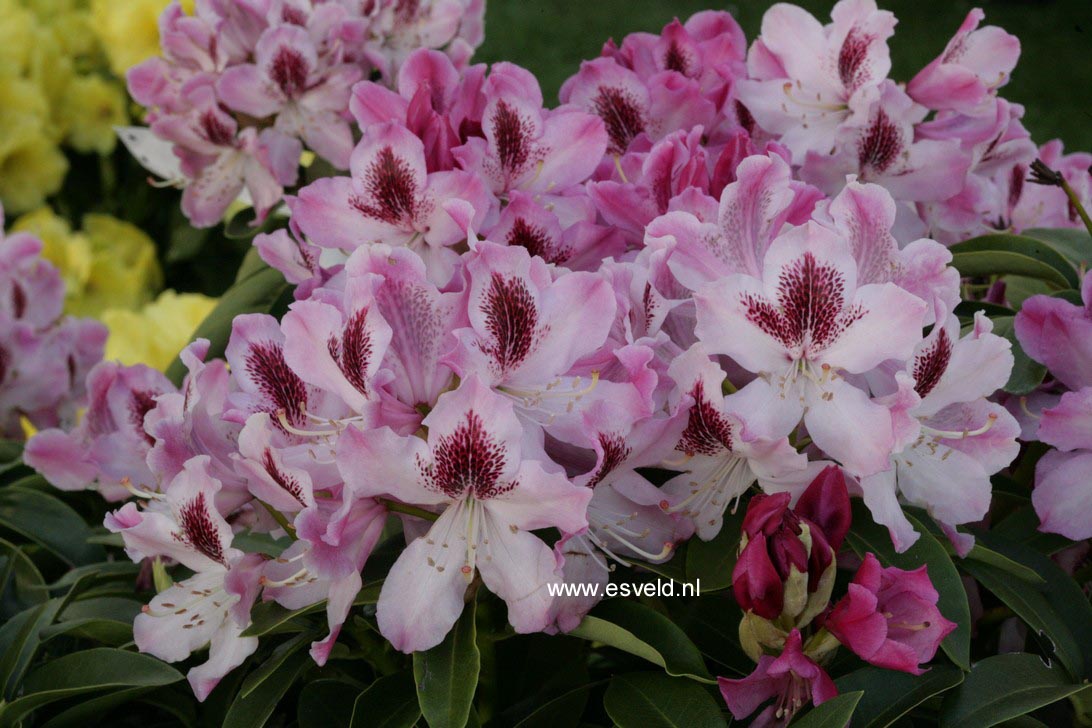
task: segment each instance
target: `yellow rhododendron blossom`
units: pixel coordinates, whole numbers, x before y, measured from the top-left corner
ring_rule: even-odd
[[[5,133],[4,125],[0,122],[0,200],[8,212],[17,213],[43,205],[45,198],[60,190],[68,167],[67,159],[53,142],[41,132],[25,126],[12,133]]]
[[[108,215],[91,213],[84,217],[82,230],[74,232],[68,222],[46,206],[17,218],[12,226],[14,230],[30,232],[43,240],[43,256],[58,268],[66,284],[66,312],[80,316],[97,316],[108,308],[138,309],[153,299],[162,286],[162,275],[153,241],[138,227]]]
[[[89,75],[75,78],[69,85],[61,111],[62,124],[68,131],[67,141],[75,150],[82,152],[96,152],[104,156],[113,151],[118,139],[113,127],[127,123],[126,96],[118,82],[101,77]]]
[[[216,305],[217,299],[194,293],[179,294],[169,289],[139,311],[110,309],[100,316],[110,333],[106,346],[106,359],[119,361],[127,365],[142,363],[160,370],[166,370],[185,346],[189,344],[197,327]]]
[[[169,0],[92,0],[90,8],[90,20],[92,29],[100,39],[112,71],[121,78],[132,67],[152,56],[158,55],[160,51],[158,28],[158,17],[169,4]],[[187,13],[192,13],[192,2],[184,2],[183,6]]]
[[[116,308],[135,310],[151,300],[162,286],[162,275],[153,241],[138,227],[108,215],[90,214],[83,217],[82,230],[90,242],[92,254],[91,270],[80,298],[72,302],[71,314],[93,316],[107,309]]]
[[[14,0],[0,0],[0,74],[21,75],[25,69],[33,47],[37,21],[32,12]]]

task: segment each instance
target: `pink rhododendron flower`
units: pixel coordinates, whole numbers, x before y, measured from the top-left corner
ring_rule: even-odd
[[[28,442],[25,454],[26,462],[42,473],[51,484],[63,490],[78,490],[95,487],[107,500],[120,500],[130,495],[128,487],[132,485],[153,489],[160,481],[160,475],[150,470],[145,460],[156,440],[145,430],[145,417],[156,405],[156,397],[176,390],[163,374],[144,365],[126,367],[114,362],[101,362],[87,375],[88,409],[79,424],[70,431],[50,428],[39,433]]]
[[[778,656],[762,655],[754,672],[745,678],[737,679],[717,678],[721,694],[733,716],[738,720],[746,719],[768,700],[775,699],[773,703],[752,720],[751,725],[762,728],[787,725],[799,709],[809,702],[818,705],[836,696],[837,689],[826,671],[802,652],[802,639],[799,631],[794,629],[787,638],[782,653]]]
[[[993,91],[1007,83],[1020,55],[1020,43],[1016,37],[995,26],[978,27],[986,15],[980,8],[971,10],[942,54],[916,75],[908,84],[907,91],[915,101],[932,109],[949,109],[970,113],[977,111]]]
[[[1092,385],[1092,275],[1085,275],[1082,284],[1081,293],[1084,306],[1079,306],[1059,298],[1044,296],[1034,296],[1025,301],[1015,319],[1014,325],[1017,338],[1026,353],[1033,359],[1045,365],[1054,377],[1073,390]]]
[[[457,216],[469,213],[470,228],[478,229],[492,208],[492,198],[479,178],[464,171],[426,172],[424,148],[420,140],[402,126],[390,122],[371,126],[352,154],[350,165],[351,177],[333,177],[320,179],[301,190],[299,196],[289,201],[293,217],[302,232],[316,245],[350,251],[369,242],[408,246],[425,258],[430,272],[441,285],[449,280],[457,255],[448,247],[466,239],[465,229],[459,225]]]
[[[815,444],[860,476],[883,470],[896,443],[890,411],[845,379],[846,374],[864,373],[888,359],[906,359],[920,338],[926,303],[891,283],[858,285],[858,269],[846,241],[834,232],[809,222],[778,237],[767,251],[762,279],[739,273],[705,285],[694,295],[697,303],[697,335],[711,352],[728,355],[747,370],[763,376],[757,386],[764,389],[760,407],[768,408],[782,435],[790,432],[802,418]]]
[[[786,3],[778,3],[764,14],[760,35],[753,44],[748,55],[749,79],[738,82],[737,95],[760,126],[777,137],[792,153],[795,163],[803,163],[807,152],[826,153],[836,142],[838,128],[851,114],[851,103],[862,92],[874,89],[885,79],[890,69],[890,58],[886,40],[893,34],[896,21],[892,12],[878,10],[874,0],[840,0],[831,11],[832,23],[825,26],[803,9]]]
[[[943,617],[936,606],[938,595],[929,578],[925,565],[911,572],[892,567],[882,567],[873,554],[866,554],[846,596],[835,605],[823,623],[825,628],[863,659],[876,666],[917,674],[925,672],[919,666],[931,660],[942,641],[957,625]]]
[[[422,651],[440,643],[462,612],[466,588],[478,572],[487,586],[507,603],[509,620],[518,632],[541,631],[548,623],[551,598],[547,585],[560,582],[558,562],[548,546],[528,531],[553,526],[574,533],[588,526],[585,511],[593,493],[542,467],[542,455],[527,451],[521,443],[525,438],[511,401],[492,392],[476,377],[469,377],[454,392],[444,395],[424,421],[429,438],[401,437],[388,428],[365,430],[349,428],[342,437],[336,459],[349,489],[361,496],[385,495],[409,503],[444,509],[426,533],[410,542],[385,580],[377,610],[380,631],[399,651]]]
[[[183,661],[193,652],[209,646],[209,660],[189,671],[188,678],[198,700],[204,700],[225,674],[242,663],[258,646],[258,638],[240,636],[250,622],[249,614],[259,577],[258,566],[262,560],[232,547],[232,529],[213,505],[220,483],[208,473],[208,456],[195,456],[167,486],[164,493],[144,492],[150,503],[144,511],[131,502],[106,517],[107,528],[123,537],[128,555],[135,560],[163,555],[178,561],[194,571],[195,575],[157,594],[134,622],[134,639],[139,649],[169,662]]]
[[[971,331],[961,338],[958,318],[938,311],[941,320],[918,346],[905,371],[894,374],[897,392],[887,398],[896,417],[899,444],[891,457],[891,468],[861,479],[863,495],[877,523],[888,526],[897,550],[906,550],[919,538],[897,503],[897,492],[910,504],[926,508],[935,519],[954,531],[956,525],[978,521],[985,516],[990,503],[992,488],[989,477],[1009,464],[1018,454],[1019,425],[1006,409],[985,399],[1007,383],[1013,364],[1010,342],[992,333],[992,323],[980,312]],[[959,548],[965,554],[974,540],[970,539]]]

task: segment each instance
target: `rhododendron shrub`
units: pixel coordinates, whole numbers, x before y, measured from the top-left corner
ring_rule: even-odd
[[[1092,157],[1031,141],[1020,106],[1000,96],[1020,53],[1017,39],[973,10],[938,56],[908,81],[889,77],[896,18],[870,0],[840,0],[826,22],[793,5],[773,5],[750,43],[730,14],[712,10],[607,44],[547,101],[534,74],[512,63],[473,64],[483,8],[478,2],[198,1],[192,14],[173,3],[160,18],[163,53],[129,71],[130,92],[146,109],[150,131],[122,131],[152,170],[183,186],[182,209],[195,227],[217,224],[230,208],[253,207],[253,247],[235,283],[167,372],[101,360],[91,334],[60,336],[76,322],[27,321],[26,297],[63,292],[28,262],[35,244],[13,235],[8,303],[18,347],[1,349],[12,428],[22,416],[41,429],[27,441],[1,519],[28,544],[5,543],[13,606],[0,636],[17,656],[0,719],[74,718],[49,685],[177,704],[180,721],[427,725],[604,724],[890,724],[993,725],[1031,713],[1052,724],[1088,716],[1082,692],[1092,668],[1092,608],[1086,594],[1092,448],[1092,237]],[[26,404],[27,370],[62,364],[68,388],[40,407]],[[40,356],[19,327],[60,337],[74,353]],[[100,683],[69,665],[94,658],[118,675]],[[175,171],[156,168],[158,143],[171,144]],[[58,658],[44,641],[61,636],[77,647]],[[31,524],[35,507],[51,509],[41,531]]]

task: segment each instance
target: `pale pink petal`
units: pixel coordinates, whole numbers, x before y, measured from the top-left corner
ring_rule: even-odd
[[[894,437],[891,414],[887,408],[870,400],[867,394],[838,377],[819,385],[806,387],[807,408],[804,417],[808,432],[817,446],[832,458],[842,463],[853,474],[860,477],[874,474],[888,468],[894,442]]]
[[[465,540],[466,515],[461,505],[447,508],[425,535],[416,539],[406,547],[386,577],[381,590],[376,612],[379,630],[395,649],[407,653],[426,650],[440,643],[457,620],[464,607],[463,596],[470,581],[462,570],[469,550]]]

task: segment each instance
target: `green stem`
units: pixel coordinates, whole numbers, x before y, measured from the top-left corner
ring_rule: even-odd
[[[1060,183],[1062,188],[1068,197],[1071,203],[1077,211],[1090,235],[1092,235],[1092,219],[1081,203],[1075,191],[1063,177]]]
[[[377,499],[390,511],[417,517],[430,521],[436,521],[440,515],[421,508],[384,498]]]
[[[267,503],[259,499],[256,499],[267,511],[271,516],[285,532],[294,538],[295,536],[295,530],[293,526],[288,520],[284,514],[277,510]]]

